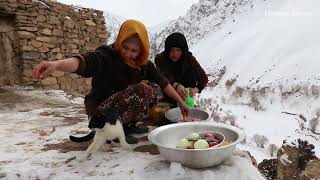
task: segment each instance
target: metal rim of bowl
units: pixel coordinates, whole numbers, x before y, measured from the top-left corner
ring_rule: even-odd
[[[163,146],[156,142],[153,137],[162,130],[172,126],[182,126],[186,125],[191,124],[191,125],[195,123],[200,124],[206,125],[210,124],[212,125],[213,123],[212,122],[208,123],[209,122],[181,122],[183,123],[178,123],[166,125],[159,127],[151,131],[148,135],[148,139],[152,144],[163,147],[164,148],[176,150],[189,151],[209,151],[217,149],[227,148],[227,147],[235,145],[241,142],[245,139],[246,135],[245,134],[241,129],[228,125],[217,123],[214,124],[217,127],[227,128],[232,130],[233,131],[238,134],[238,139],[235,141],[229,144],[224,146],[220,146],[215,148],[199,149],[184,149],[173,147],[169,147]]]
[[[178,107],[174,108],[173,108],[164,113],[166,119],[170,121],[170,122],[179,123],[179,121],[175,121],[168,118],[168,113],[171,111],[173,111],[177,109],[179,110],[181,108]],[[208,112],[205,111],[205,110],[193,107],[194,108],[188,108],[191,109],[200,110],[206,113],[208,117],[206,119],[199,121],[196,122],[203,122],[208,121],[210,117],[208,113]]]

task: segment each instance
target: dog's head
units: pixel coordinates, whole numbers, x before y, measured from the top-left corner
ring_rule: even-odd
[[[104,127],[105,123],[108,123],[112,125],[115,125],[117,120],[118,120],[119,116],[119,114],[114,112],[99,112],[97,111],[89,117],[89,123],[88,127],[91,129],[98,128],[102,129]]]

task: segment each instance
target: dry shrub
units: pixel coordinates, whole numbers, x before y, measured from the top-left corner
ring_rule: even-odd
[[[236,81],[236,78],[231,78],[233,79],[230,79],[225,82],[225,87],[226,85],[227,89],[229,89],[233,86]]]
[[[222,96],[221,98],[221,102],[222,104],[226,104],[227,100],[226,97]]]
[[[309,121],[309,127],[311,132],[316,133],[316,129],[319,123],[319,118],[317,117],[314,118]]]
[[[320,91],[320,90],[319,86],[313,85],[311,87],[311,94],[314,96],[319,97]]]
[[[243,87],[237,86],[236,85],[235,90],[232,94],[233,96],[238,97],[242,97],[245,90]]]
[[[255,134],[253,137],[253,141],[256,143],[257,147],[264,148],[264,147],[268,142],[268,138],[266,136],[262,135]]]
[[[264,108],[261,104],[256,93],[253,93],[250,98],[250,101],[248,103],[249,106],[253,108],[257,111],[263,111],[264,109]]]
[[[276,155],[279,148],[274,144],[270,144],[268,147],[268,149],[270,156],[272,156]]]
[[[231,113],[233,112],[229,111],[228,111],[225,116],[222,117],[222,122],[225,123],[229,122],[229,124],[233,126],[237,126],[236,121],[236,116]]]

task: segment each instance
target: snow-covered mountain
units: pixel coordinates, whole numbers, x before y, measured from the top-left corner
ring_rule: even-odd
[[[208,33],[214,32],[222,27],[225,21],[232,19],[234,15],[244,12],[253,7],[252,0],[199,0],[199,2],[192,5],[185,15],[178,18],[169,22],[164,28],[158,30],[158,32],[153,32],[151,39],[151,59],[153,59],[157,53],[163,50],[164,46],[164,41],[167,36],[174,32],[180,32],[184,34],[188,42],[191,46],[197,43],[202,39],[206,37]]]
[[[115,40],[121,25],[125,20],[126,19],[122,17],[108,12],[106,11],[104,11],[104,14],[106,22],[106,28],[108,35],[107,44],[113,43]]]
[[[319,47],[320,37],[319,33],[320,29],[320,13],[316,10],[320,8],[320,2],[315,0],[308,0],[304,1],[298,0],[269,0],[265,1],[261,0],[256,0],[252,10],[236,17],[235,23],[229,19],[220,30],[210,32],[206,38],[201,40],[198,44],[192,47],[193,52],[203,65],[209,68],[219,68],[226,66],[227,70],[223,80],[231,79],[238,76],[236,84],[245,85],[264,85],[276,82],[285,85],[304,83],[310,83],[319,85],[320,75],[318,68],[320,64],[319,61],[320,54]]]

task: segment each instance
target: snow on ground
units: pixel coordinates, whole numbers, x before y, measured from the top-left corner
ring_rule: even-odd
[[[275,94],[269,94],[265,97],[260,97],[258,98],[264,109],[257,111],[254,108],[243,104],[251,98],[246,96],[236,98],[230,94],[234,91],[221,88],[225,85],[219,85],[215,88],[211,89],[205,89],[201,94],[200,99],[212,99],[212,106],[216,106],[218,104],[222,111],[217,112],[222,119],[228,112],[235,116],[236,125],[245,131],[247,138],[245,145],[239,145],[240,149],[247,150],[260,162],[264,159],[268,159],[271,158],[268,148],[269,144],[274,144],[278,147],[282,146],[283,140],[289,139],[293,140],[298,138],[306,140],[315,145],[316,156],[320,157],[320,134],[315,134],[308,130],[309,126],[309,122],[304,123],[306,129],[300,130],[298,120],[302,121],[298,116],[286,114],[284,112],[299,114],[301,114],[308,120],[314,117],[320,106],[319,96],[317,97],[307,97],[303,96],[299,97],[292,95],[287,100],[283,100],[279,94],[279,92],[275,92]],[[268,140],[266,144],[265,148],[258,148],[253,139],[255,134],[266,136]],[[223,101],[221,97],[223,97],[227,100]]]
[[[74,98],[66,95],[63,91],[49,90],[39,90],[31,88],[19,87],[6,87],[0,89],[0,137],[2,141],[0,145],[0,177],[4,175],[6,179],[104,179],[196,179],[247,179],[263,179],[257,169],[252,165],[251,161],[238,155],[234,155],[222,164],[216,167],[198,170],[184,167],[177,163],[168,163],[159,155],[152,155],[147,152],[140,152],[123,150],[119,147],[110,147],[108,144],[101,148],[101,151],[97,152],[90,161],[79,163],[76,158],[83,155],[88,143],[72,143],[68,141],[69,134],[82,134],[88,131],[87,126],[86,115],[84,115],[83,106],[81,98]],[[135,147],[150,144],[145,140],[141,140],[139,144],[132,147]]]

